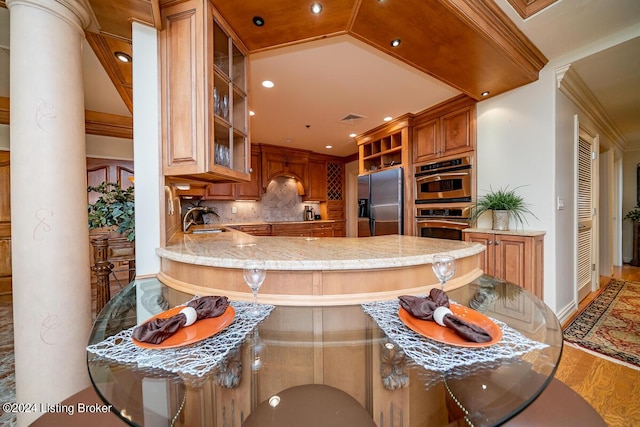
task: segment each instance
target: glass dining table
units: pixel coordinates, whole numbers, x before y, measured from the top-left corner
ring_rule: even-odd
[[[499,425],[524,410],[542,392],[553,377],[562,352],[562,329],[554,313],[537,297],[515,285],[486,275],[448,293],[453,314],[473,322],[483,322],[493,336],[489,343],[471,343],[459,340],[449,329],[426,321],[409,321],[400,311],[397,299],[342,306],[261,306],[261,313],[253,314],[250,303],[231,301],[227,320],[195,327],[169,344],[143,347],[130,338],[132,329],[138,324],[197,297],[173,289],[154,279],[135,280],[114,297],[97,317],[87,349],[87,362],[91,380],[98,394],[124,421],[135,426],[279,426],[290,425],[321,426],[486,426]]]

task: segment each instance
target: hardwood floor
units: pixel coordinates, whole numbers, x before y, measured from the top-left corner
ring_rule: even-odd
[[[577,392],[595,408],[609,426],[615,427],[640,426],[640,370],[630,368],[593,355],[574,346],[565,345],[560,363],[555,376]],[[629,265],[614,268],[613,278],[633,281],[640,281],[640,267],[633,267]],[[600,277],[600,290],[589,295],[579,304],[579,311],[583,310],[602,290],[610,281],[611,277]]]

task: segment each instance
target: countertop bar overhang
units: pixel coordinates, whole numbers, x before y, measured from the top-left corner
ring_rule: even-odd
[[[249,261],[262,260],[268,272],[258,297],[260,303],[301,306],[312,305],[341,305],[390,299],[405,294],[424,294],[439,283],[431,268],[432,256],[439,253],[449,253],[457,259],[456,274],[447,282],[446,289],[452,289],[465,285],[484,273],[480,268],[480,256],[486,247],[477,243],[399,235],[378,236],[365,238],[332,238],[252,236],[226,227],[224,232],[209,234],[177,233],[164,248],[158,248],[156,252],[161,258],[161,271],[158,275],[159,280],[174,289],[200,295],[225,295],[233,300],[252,301],[252,294],[242,277],[242,269]]]

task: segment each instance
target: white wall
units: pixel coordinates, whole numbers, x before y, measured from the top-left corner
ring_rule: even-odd
[[[544,69],[538,81],[477,104],[477,179],[478,197],[489,190],[507,186],[511,189],[522,186],[516,191],[530,204],[530,209],[538,218],[527,217],[526,229],[545,231],[544,282],[544,300],[552,309],[556,308],[555,276],[556,261],[555,242],[555,183],[554,84],[555,78],[552,72]]]
[[[556,156],[555,172],[556,176],[555,188],[556,204],[559,197],[564,201],[564,209],[556,211],[555,227],[557,231],[555,244],[558,257],[556,261],[556,270],[552,278],[556,284],[556,313],[564,312],[578,308],[575,302],[576,294],[577,268],[576,252],[577,232],[577,203],[575,195],[575,190],[577,183],[577,174],[575,138],[576,134],[575,119],[578,110],[575,106],[566,96],[556,89],[554,89],[557,95],[556,104],[555,132],[556,144],[555,150]]]
[[[159,61],[157,38],[157,31],[153,28],[133,22],[133,55],[136,59],[133,63],[134,98],[134,160],[136,175],[136,190],[135,194],[136,214],[136,277],[153,276],[160,270],[160,260],[154,251],[160,246],[161,224],[161,205],[164,206],[164,182],[161,176],[160,126]]]
[[[622,218],[637,205],[636,187],[637,183],[636,167],[640,162],[640,151],[633,151],[624,153],[623,162],[623,175]],[[633,240],[633,230],[631,221],[625,219],[622,223],[622,252],[624,262],[628,263],[632,258],[633,252],[632,248]]]
[[[87,157],[104,158],[123,160],[133,160],[134,155],[133,150],[133,140],[129,139],[92,135],[86,135],[86,145]]]

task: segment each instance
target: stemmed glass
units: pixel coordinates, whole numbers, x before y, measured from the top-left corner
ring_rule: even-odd
[[[260,288],[265,279],[266,275],[265,267],[263,262],[253,262],[248,264],[247,264],[243,270],[243,277],[245,281],[252,291],[253,295],[253,301],[252,314],[259,314],[260,310],[257,303],[257,295]]]
[[[455,259],[453,256],[440,254],[438,255],[434,255],[432,264],[432,268],[436,276],[440,280],[441,288],[444,292],[445,284],[454,274],[456,269]]]

